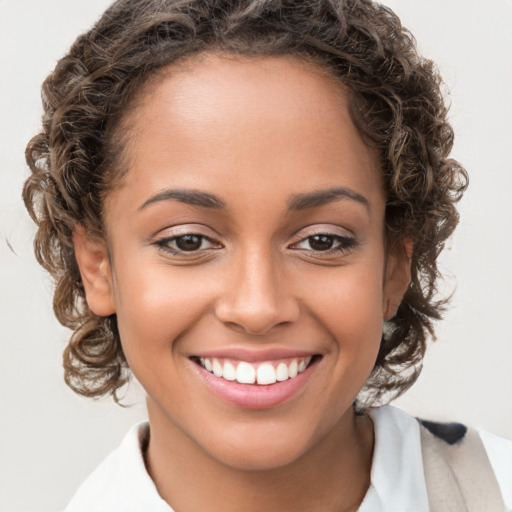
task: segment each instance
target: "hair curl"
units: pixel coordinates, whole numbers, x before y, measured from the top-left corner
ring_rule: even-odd
[[[365,387],[368,403],[403,393],[418,377],[428,335],[433,335],[433,321],[440,318],[445,301],[436,299],[439,274],[436,262],[441,249],[459,221],[455,205],[468,184],[465,170],[449,156],[454,139],[443,98],[441,77],[432,62],[418,55],[414,39],[391,10],[369,0],[119,0],[112,5],[90,31],[80,36],[44,82],[42,92],[44,111],[42,131],[27,144],[26,159],[32,173],[25,183],[23,195],[27,209],[39,227],[34,243],[37,260],[55,278],[54,311],[60,323],[75,330],[64,352],[65,381],[75,392],[92,398],[111,393],[117,402],[119,389],[128,381],[130,375],[119,337],[115,316],[99,317],[88,308],[71,238],[77,225],[83,225],[89,233],[103,236],[102,204],[116,176],[121,173],[122,139],[116,130],[141,87],[161,69],[202,51],[216,51],[245,55],[296,55],[322,66],[348,87],[351,115],[363,138],[379,152],[387,195],[386,228],[388,243],[398,243],[410,236],[414,246],[411,262],[411,282],[393,321],[393,329],[383,338],[374,370]]]

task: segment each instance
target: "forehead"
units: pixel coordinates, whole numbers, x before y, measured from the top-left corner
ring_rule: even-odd
[[[204,185],[220,196],[234,187],[238,190],[261,188],[266,184],[290,194],[340,185],[339,181],[350,179],[349,185],[371,193],[382,191],[377,157],[363,142],[351,120],[347,102],[348,92],[344,85],[319,66],[297,57],[252,57],[211,54],[203,54],[168,68],[144,88],[124,123],[129,135],[125,150],[129,170],[123,182],[140,195],[148,195],[170,185],[186,188],[200,188]]]

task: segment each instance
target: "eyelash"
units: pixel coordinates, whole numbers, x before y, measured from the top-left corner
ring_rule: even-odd
[[[170,237],[163,238],[155,241],[153,244],[165,252],[170,253],[174,255],[185,255],[189,254],[192,255],[196,254],[200,251],[203,251],[207,249],[188,250],[176,248],[171,247],[170,244],[186,237],[196,237],[200,239],[200,245],[203,245],[204,240],[205,241],[209,242],[213,245],[221,246],[212,239],[204,235],[199,234],[190,232],[192,233],[186,233]]]
[[[299,241],[289,246],[292,250],[301,250],[310,251],[319,255],[323,254],[327,255],[331,254],[348,252],[359,244],[354,238],[330,233],[322,232],[309,235],[303,238]],[[161,239],[154,241],[153,245],[163,251],[177,256],[196,255],[200,252],[208,250],[201,247],[204,242],[208,242],[217,248],[222,248],[221,244],[216,242],[207,236],[191,232]],[[333,248],[331,247],[324,250],[304,249],[296,247],[305,242],[309,241],[311,248],[311,241],[316,237],[321,237],[328,238],[334,244],[338,244]],[[184,237],[194,237],[199,238],[200,248],[188,251],[183,249],[171,247],[170,243],[175,243],[180,239],[186,238]]]
[[[303,238],[298,242],[293,244],[290,246],[296,250],[305,250],[295,247],[302,243],[308,241],[311,245],[311,240],[315,237],[324,237],[330,239],[334,245],[337,241],[338,245],[333,248],[332,247],[325,250],[304,249],[309,252],[310,250],[316,254],[331,254],[347,252],[356,247],[359,243],[354,238],[347,236],[325,232],[318,232],[320,233],[315,233]]]

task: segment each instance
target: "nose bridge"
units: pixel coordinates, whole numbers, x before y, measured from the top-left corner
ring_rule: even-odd
[[[217,317],[224,323],[241,327],[250,334],[264,334],[277,325],[295,321],[298,314],[298,306],[291,295],[287,293],[278,257],[273,257],[270,249],[264,249],[252,246],[241,250],[232,267],[233,271],[230,275],[229,280],[226,284],[225,291],[217,307]]]

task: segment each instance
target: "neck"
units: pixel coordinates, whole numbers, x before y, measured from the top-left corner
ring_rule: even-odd
[[[248,512],[293,510],[297,512],[320,510],[327,512],[355,511],[363,499],[370,482],[370,473],[374,439],[372,421],[366,416],[356,416],[351,407],[328,434],[298,458],[285,466],[261,470],[247,470],[229,466],[214,458],[199,446],[166,417],[156,405],[148,401],[148,409],[151,427],[149,444],[146,455],[147,468],[162,498],[177,512],[185,511],[236,512],[243,510]]]

